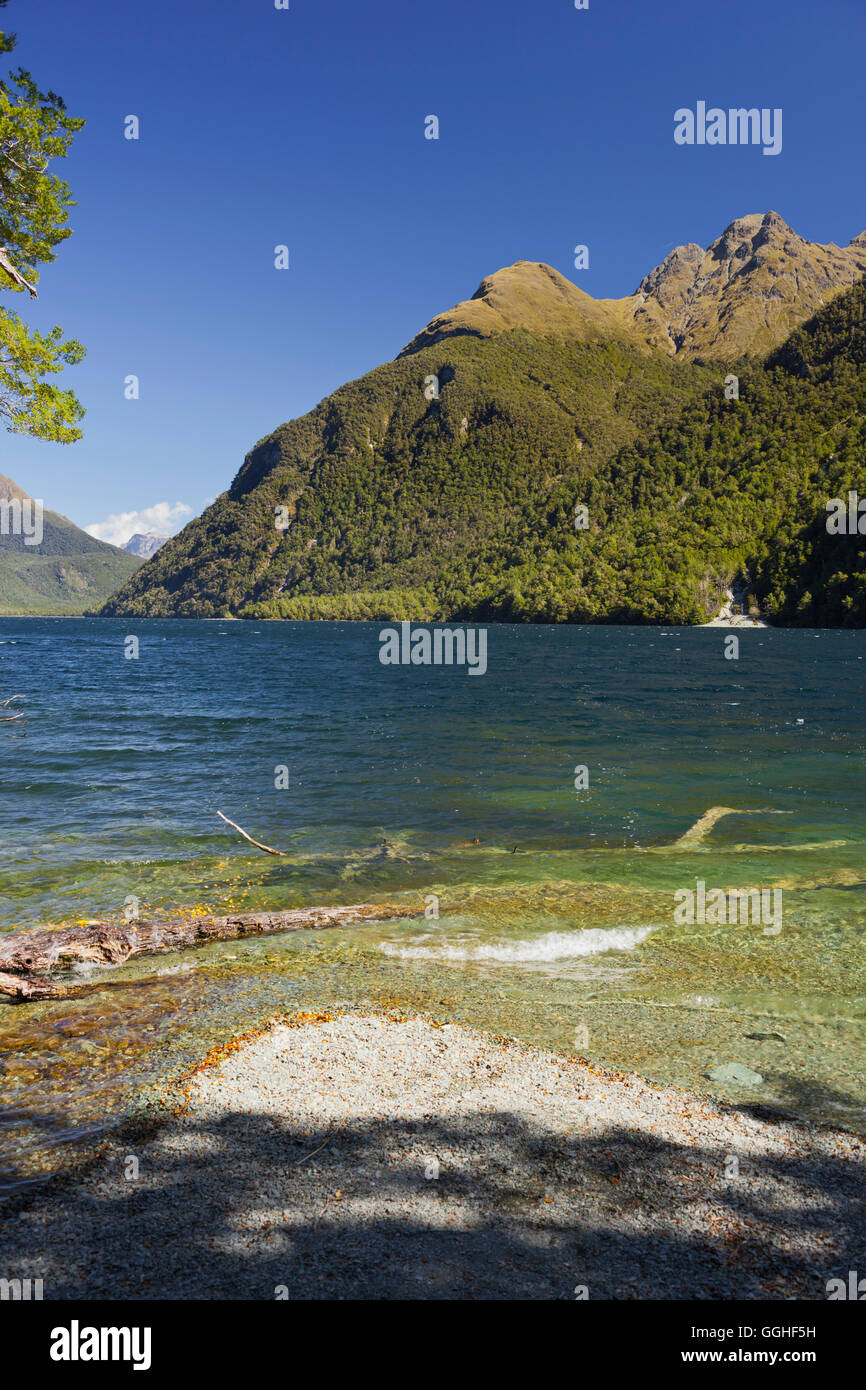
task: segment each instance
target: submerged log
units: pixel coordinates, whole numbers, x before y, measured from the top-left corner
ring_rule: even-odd
[[[62,997],[70,992],[69,988],[44,977],[56,972],[84,965],[118,965],[136,957],[169,952],[218,941],[285,932],[335,927],[365,920],[386,919],[419,915],[421,908],[367,903],[346,906],[301,908],[281,911],[114,924],[92,923],[82,927],[42,928],[0,936],[0,992],[21,1001]]]
[[[66,986],[56,984],[42,977],[24,977],[0,972],[0,994],[8,995],[18,1002],[31,1002],[44,999],[65,997],[69,992]]]

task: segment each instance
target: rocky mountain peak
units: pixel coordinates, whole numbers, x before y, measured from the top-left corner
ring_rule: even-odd
[[[643,321],[650,339],[673,353],[706,359],[734,359],[745,354],[762,355],[778,345],[797,326],[813,315],[832,295],[854,283],[866,270],[866,238],[857,238],[845,248],[811,242],[797,234],[778,213],[773,210],[737,217],[705,251],[693,243],[678,247],[639,283],[638,293],[645,297],[635,312],[636,321]]]
[[[736,217],[706,249],[693,241],[675,247],[641,281],[634,295],[618,300],[594,300],[552,266],[522,259],[485,277],[470,298],[432,319],[399,355],[403,357],[454,335],[482,336],[515,329],[580,341],[629,341],[632,345],[700,359],[733,360],[746,354],[761,355],[773,349],[832,296],[866,273],[866,232],[854,238],[846,248],[809,242],[794,231],[775,210]]]
[[[149,558],[168,541],[169,537],[164,535],[150,532],[146,533],[134,533],[122,548],[125,552],[144,558]]]

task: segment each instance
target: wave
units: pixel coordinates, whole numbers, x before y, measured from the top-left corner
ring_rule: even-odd
[[[592,928],[573,932],[550,932],[536,938],[492,945],[463,945],[452,942],[404,944],[393,942],[382,943],[379,948],[387,955],[405,959],[515,962],[542,962],[591,956],[611,951],[633,950],[646,939],[654,927],[629,928],[620,927],[611,929]]]

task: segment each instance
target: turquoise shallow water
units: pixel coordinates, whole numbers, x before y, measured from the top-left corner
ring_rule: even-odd
[[[143,917],[173,910],[381,900],[417,904],[416,918],[223,946],[123,967],[85,998],[30,1007],[0,1006],[3,1162],[7,1185],[65,1161],[80,1136],[120,1116],[140,1089],[198,1056],[204,1046],[277,1010],[335,1005],[416,1008],[555,1046],[695,1089],[866,1129],[863,1061],[866,798],[866,633],[743,630],[738,661],[725,660],[722,630],[492,626],[488,630],[488,671],[478,678],[459,668],[381,666],[377,625],[86,620],[0,620],[0,690],[25,696],[26,726],[7,728],[0,780],[0,930],[122,914],[133,897]],[[709,887],[782,889],[782,930],[769,936],[760,924],[677,923],[674,895],[700,880]],[[708,1082],[706,1070],[731,1059],[745,1063],[765,1078],[748,1096]],[[243,842],[215,813],[220,810],[287,857],[268,857]],[[124,659],[124,638],[139,637],[139,659]],[[575,789],[577,766],[588,768],[588,787]]]

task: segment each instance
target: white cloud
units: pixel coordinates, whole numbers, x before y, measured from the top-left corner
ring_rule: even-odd
[[[103,521],[86,525],[83,529],[93,537],[120,547],[124,546],[134,534],[152,532],[162,535],[172,535],[192,513],[192,508],[181,502],[159,502],[148,508],[111,515]]]

